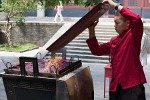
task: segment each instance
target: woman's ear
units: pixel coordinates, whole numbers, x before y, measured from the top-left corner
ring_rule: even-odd
[[[131,26],[130,25],[130,21],[128,19],[126,22],[127,27]]]

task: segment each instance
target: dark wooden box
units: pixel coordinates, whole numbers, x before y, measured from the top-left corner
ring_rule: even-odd
[[[23,62],[32,60],[33,61],[33,75],[27,75],[22,67],[19,69],[21,69],[20,74],[9,73],[5,73],[7,72],[1,73],[1,77],[2,77],[6,93],[7,97],[8,100],[93,100],[94,96],[93,83],[89,67],[82,67],[82,65],[81,61],[78,61],[71,64],[68,68],[64,70],[58,75],[52,77],[40,76],[40,74],[38,71],[37,67],[34,67],[35,66],[37,65],[36,58],[30,58],[27,59],[23,57],[23,60],[21,60],[20,66],[24,66]]]

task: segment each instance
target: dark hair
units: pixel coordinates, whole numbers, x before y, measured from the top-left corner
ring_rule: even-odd
[[[126,18],[120,14],[121,13],[117,10],[115,13],[115,16],[120,16],[123,21],[126,21],[128,19]]]

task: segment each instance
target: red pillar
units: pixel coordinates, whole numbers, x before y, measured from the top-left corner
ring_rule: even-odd
[[[143,9],[145,0],[141,0],[141,17],[143,17]]]
[[[124,6],[127,7],[128,7],[128,0],[124,0]]]
[[[149,0],[144,0],[144,7],[149,7]]]

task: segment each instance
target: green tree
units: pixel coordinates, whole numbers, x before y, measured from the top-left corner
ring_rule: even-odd
[[[10,31],[13,25],[13,22],[10,22],[11,17],[13,20],[14,18],[16,22],[22,22],[24,19],[24,15],[27,11],[31,10],[35,10],[36,8],[36,4],[38,3],[33,0],[2,0],[1,8],[2,7],[0,10],[5,13],[6,13],[6,24],[4,25],[4,29],[2,29],[2,31],[5,35],[8,43],[11,48],[13,45],[11,38],[11,34]]]
[[[74,4],[78,5],[89,6],[93,6],[97,4],[103,0],[61,0],[63,3],[64,4],[68,4],[68,3],[73,1],[74,3]],[[53,7],[57,5],[60,0],[36,0],[39,1],[40,1],[43,5],[45,1],[46,7]]]
[[[93,6],[99,3],[100,2],[102,2],[102,0],[88,0],[84,3],[86,7],[87,6]]]
[[[59,1],[60,0],[2,0],[1,8],[0,10],[5,13],[6,13],[6,23],[4,27],[4,29],[2,29],[2,32],[5,33],[6,38],[8,43],[11,48],[13,45],[11,38],[11,34],[10,31],[13,25],[13,22],[10,22],[10,19],[12,19],[16,21],[17,23],[20,22],[24,22],[24,17],[26,16],[24,16],[27,11],[32,11],[36,10],[36,5],[39,4],[47,8],[51,8],[57,5]],[[68,4],[68,3],[73,1],[75,5],[76,4],[77,5],[92,6],[98,3],[99,2],[101,2],[101,0],[62,0],[63,4]]]

